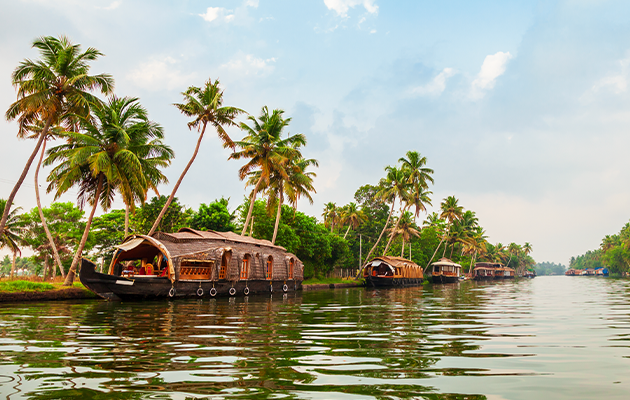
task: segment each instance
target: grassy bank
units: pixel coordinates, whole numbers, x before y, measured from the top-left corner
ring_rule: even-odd
[[[362,284],[364,279],[355,280],[354,278],[312,278],[303,281],[303,285],[320,284],[326,284],[349,283],[353,283]]]
[[[72,288],[88,291],[80,282],[76,282],[70,287],[63,286],[63,281],[61,280],[50,282],[44,282],[32,280],[23,280],[6,280],[0,281],[0,293],[14,293],[39,292],[61,290],[66,290]]]

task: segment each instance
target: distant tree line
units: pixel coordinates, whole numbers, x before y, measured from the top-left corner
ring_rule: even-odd
[[[599,248],[595,250],[589,251],[582,255],[571,258],[570,267],[575,269],[579,269],[607,267],[611,274],[617,274],[622,275],[630,273],[630,222],[627,222],[617,234],[607,235],[603,238]]]
[[[566,266],[561,264],[557,264],[550,262],[543,262],[541,263],[537,263],[534,267],[537,275],[563,275],[566,270]]]

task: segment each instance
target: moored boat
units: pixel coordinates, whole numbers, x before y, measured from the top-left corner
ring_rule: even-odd
[[[502,268],[502,264],[498,263],[488,262],[479,262],[475,264],[472,275],[472,279],[479,281],[484,280],[491,280],[495,279],[495,274],[498,268]]]
[[[84,285],[101,297],[114,300],[131,299],[231,296],[255,293],[284,292],[300,290],[303,278],[303,264],[296,256],[268,241],[241,236],[232,232],[199,231],[189,228],[183,228],[177,233],[158,232],[152,236],[138,235],[129,236],[117,248],[107,273],[96,272],[94,263],[83,258],[79,278]]]
[[[416,285],[421,285],[423,280],[423,272],[422,268],[412,261],[401,257],[381,256],[383,257],[376,257],[367,263],[363,271],[363,276],[368,286],[377,287],[411,286]]]
[[[431,264],[432,266],[431,274],[430,278],[432,283],[451,283],[458,282],[461,275],[461,265],[454,262],[447,258],[442,258],[436,262]]]
[[[525,278],[529,278],[532,279],[536,277],[536,273],[535,270],[531,271],[530,270],[526,270],[523,274],[524,279]]]

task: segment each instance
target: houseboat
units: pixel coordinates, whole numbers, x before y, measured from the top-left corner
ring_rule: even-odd
[[[431,264],[432,266],[431,274],[430,278],[432,283],[451,283],[458,282],[460,278],[461,274],[461,265],[453,262],[447,258],[442,258],[436,262]]]
[[[534,270],[527,270],[523,273],[523,277],[525,278],[529,278],[532,279],[536,277],[536,271]]]
[[[152,236],[131,235],[118,245],[107,273],[96,272],[94,263],[83,258],[79,278],[84,285],[101,297],[113,300],[164,298],[205,297],[247,295],[255,293],[285,292],[299,290],[303,280],[303,264],[296,256],[266,240],[260,240],[230,232],[200,231],[189,228],[182,228],[176,233],[158,232]]]
[[[502,264],[498,263],[488,262],[479,262],[475,264],[472,275],[472,279],[479,281],[484,280],[494,280],[497,269],[501,268]]]
[[[363,270],[363,276],[368,286],[377,287],[409,286],[416,285],[421,285],[423,280],[423,269],[412,261],[401,257],[382,256],[374,258],[367,264]]]

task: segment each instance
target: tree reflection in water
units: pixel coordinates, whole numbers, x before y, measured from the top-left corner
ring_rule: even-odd
[[[468,339],[471,335],[483,335],[483,330],[470,331],[457,326],[473,323],[465,314],[458,311],[456,302],[466,298],[470,308],[486,301],[480,296],[471,296],[452,288],[439,288],[425,300],[426,287],[395,290],[366,290],[359,288],[317,292],[279,294],[222,299],[175,301],[113,302],[98,301],[42,303],[5,307],[0,314],[2,334],[0,371],[2,375],[15,377],[13,382],[0,381],[0,389],[10,398],[48,399],[65,398],[101,399],[190,398],[213,396],[220,398],[264,398],[281,395],[291,398],[327,398],[316,393],[333,392],[353,398],[402,398],[481,399],[485,396],[437,393],[435,388],[422,382],[437,375],[465,375],[480,370],[462,369],[436,369],[435,364],[444,356],[460,356],[480,348]]]

